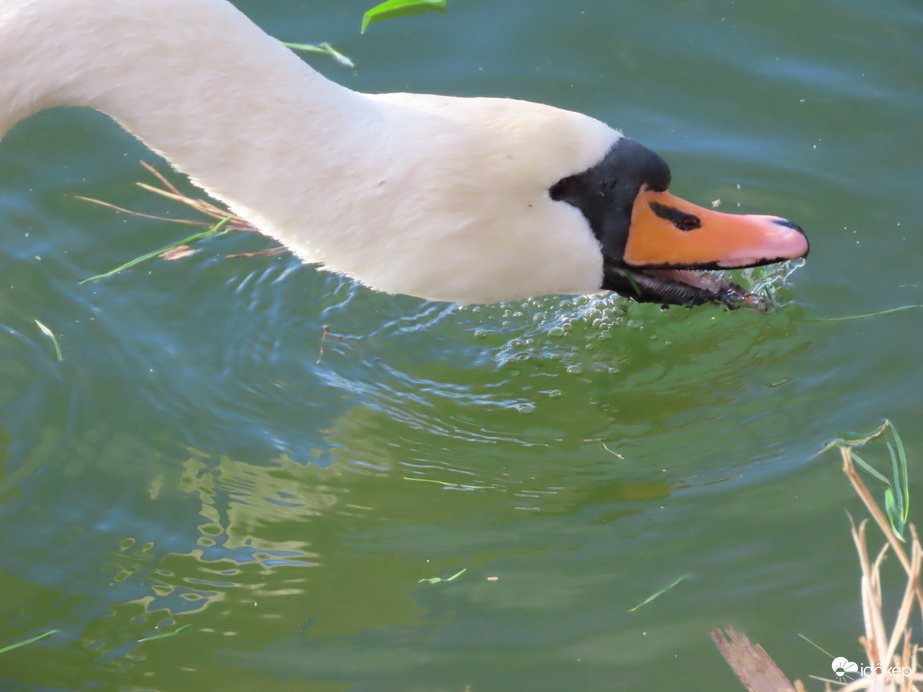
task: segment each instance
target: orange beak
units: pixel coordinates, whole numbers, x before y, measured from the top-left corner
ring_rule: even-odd
[[[754,266],[803,257],[808,254],[809,244],[800,227],[785,219],[769,216],[724,214],[694,205],[667,192],[656,192],[645,186],[639,191],[633,204],[631,223],[623,260],[630,267],[732,268]]]

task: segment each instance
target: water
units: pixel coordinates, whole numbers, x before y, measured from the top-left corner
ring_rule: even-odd
[[[883,417],[895,419],[910,453],[912,496],[919,492],[921,319],[916,310],[856,321],[824,322],[820,319],[923,303],[919,282],[923,10],[909,0],[879,2],[539,3],[511,0],[502,4],[450,3],[449,13],[379,24],[358,36],[362,3],[240,3],[261,26],[281,39],[333,43],[360,66],[356,74],[318,57],[312,64],[351,88],[517,96],[583,111],[611,123],[664,155],[674,168],[673,191],[690,200],[793,218],[810,233],[812,256],[778,291],[780,307],[769,314],[708,308],[663,311],[610,298],[548,298],[476,309],[384,296],[280,257],[226,260],[225,254],[271,247],[253,235],[215,239],[186,261],[156,262],[94,285],[77,282],[181,236],[185,229],[112,213],[72,198],[84,194],[153,213],[180,213],[130,184],[145,177],[137,160],[160,161],[101,115],[71,109],[44,113],[18,126],[0,145],[0,221],[4,228],[0,304],[0,647],[57,628],[56,635],[0,657],[0,689],[465,690],[741,689],[714,650],[708,632],[732,624],[763,644],[792,679],[830,674],[829,658],[796,636],[801,632],[834,654],[861,659],[858,571],[844,510],[863,516],[834,455],[814,456],[840,430],[873,428]],[[687,572],[693,575],[642,609],[628,609]],[[35,320],[52,328],[64,349],[61,363]],[[452,583],[418,583],[465,569]],[[137,640],[185,627],[171,639]],[[331,330],[317,363],[324,324]]]

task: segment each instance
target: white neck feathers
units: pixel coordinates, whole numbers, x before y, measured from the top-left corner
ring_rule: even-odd
[[[597,242],[577,210],[549,199],[546,190],[557,180],[590,167],[602,157],[620,135],[601,123],[575,113],[519,101],[396,94],[364,96],[328,81],[223,0],[4,0],[0,5],[0,135],[29,114],[56,105],[88,106],[105,112],[233,210],[284,243],[304,259],[353,276],[379,289],[438,299],[492,301],[550,292],[586,292],[598,287],[602,261]]]

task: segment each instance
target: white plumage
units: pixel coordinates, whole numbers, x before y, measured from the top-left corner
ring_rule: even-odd
[[[578,210],[547,197],[550,185],[597,162],[620,135],[605,125],[583,115],[522,101],[400,94],[362,95],[328,81],[223,0],[6,0],[0,6],[0,135],[35,111],[58,105],[88,106],[106,113],[234,211],[289,247],[302,259],[348,275],[376,289],[440,300],[490,302],[546,293],[581,293],[600,290],[603,259],[589,226]]]

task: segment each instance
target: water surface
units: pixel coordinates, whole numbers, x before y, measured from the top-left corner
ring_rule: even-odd
[[[919,492],[921,315],[914,310],[858,321],[818,321],[920,303],[923,11],[911,0],[748,2],[542,3],[450,3],[449,13],[383,23],[358,36],[362,3],[241,1],[240,8],[279,39],[332,43],[358,63],[357,73],[317,57],[311,64],[352,89],[516,96],[579,110],[603,119],[663,154],[673,166],[673,190],[690,201],[793,218],[809,231],[813,254],[778,293],[780,307],[769,314],[708,308],[664,311],[607,297],[538,299],[496,306],[464,307],[382,295],[283,257],[227,260],[225,254],[268,248],[271,242],[251,236],[216,238],[186,261],[153,263],[93,285],[77,282],[184,235],[184,228],[115,214],[73,199],[84,194],[153,213],[181,213],[131,185],[145,176],[137,161],[166,165],[102,115],[73,109],[43,113],[16,127],[0,145],[0,223],[3,227],[0,326],[0,647],[57,628],[55,636],[0,657],[0,688],[12,690],[142,689],[147,690],[533,690],[740,689],[709,641],[711,628],[732,624],[763,644],[791,678],[830,674],[829,659],[797,636],[804,634],[834,654],[860,660],[858,573],[844,510],[863,515],[833,456],[814,455],[838,430],[871,428],[886,416],[896,420],[911,458],[911,494]],[[629,612],[644,597],[689,572],[692,576],[648,606]],[[35,319],[52,328],[64,349],[61,363]],[[452,583],[418,582],[467,569]],[[173,638],[137,642],[184,626]],[[324,324],[332,331],[317,362]]]

